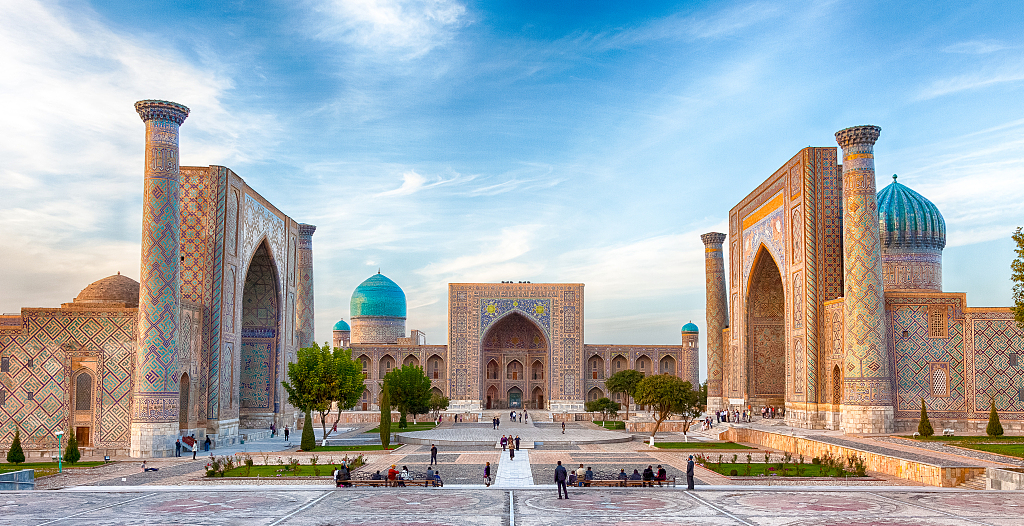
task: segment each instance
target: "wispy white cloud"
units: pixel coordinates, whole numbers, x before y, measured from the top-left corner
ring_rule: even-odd
[[[984,67],[979,71],[936,80],[931,83],[921,91],[917,98],[919,100],[926,100],[955,93],[987,87],[1000,84],[1024,81],[1024,63],[1015,61],[1007,64],[993,67]]]
[[[943,52],[958,54],[986,54],[1010,48],[1012,47],[1002,42],[993,40],[971,40],[956,43],[943,48]]]
[[[343,42],[372,52],[392,54],[407,58],[414,58],[428,53],[435,48],[449,42],[458,28],[468,23],[467,9],[461,2],[450,0],[324,0],[308,3],[310,9],[315,15],[318,28],[317,36],[322,39]]]

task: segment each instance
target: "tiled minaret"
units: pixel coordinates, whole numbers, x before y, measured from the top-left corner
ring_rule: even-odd
[[[179,400],[177,371],[180,310],[180,228],[178,135],[180,126],[188,116],[190,109],[177,103],[154,100],[136,102],[135,107],[146,126],[144,189],[140,286],[138,317],[138,339],[131,421],[130,456],[135,457],[164,457],[173,455],[174,442],[179,430]]]
[[[299,235],[298,240],[297,260],[298,280],[296,306],[296,326],[300,348],[310,347],[315,340],[314,327],[314,304],[313,271],[312,236],[317,226],[306,224],[298,224]]]
[[[856,126],[836,132],[837,143],[843,148],[843,220],[845,345],[842,429],[849,433],[888,433],[893,431],[894,416],[891,363],[886,344],[879,228],[879,217],[877,209],[873,146],[880,134],[878,126]]]
[[[700,389],[699,372],[699,330],[696,325],[691,322],[683,326],[681,332],[681,343],[682,345],[680,377],[684,380],[690,382],[692,387],[696,390]]]
[[[728,317],[726,279],[724,263],[723,245],[727,234],[712,232],[700,236],[705,245],[706,281],[706,310],[708,386],[708,411],[715,411],[725,408],[723,385],[723,363],[724,353],[723,330],[726,326]]]

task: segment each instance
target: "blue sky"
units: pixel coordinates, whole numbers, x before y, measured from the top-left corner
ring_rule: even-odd
[[[884,130],[875,150],[880,188],[897,172],[901,181],[934,201],[945,214],[950,237],[944,260],[944,290],[968,292],[971,306],[1010,305],[1010,232],[1024,221],[1024,6],[1018,2],[491,2],[372,0],[229,2],[40,2],[25,0],[0,4],[0,261],[0,311],[68,302],[87,283],[117,272],[138,278],[144,129],[131,104],[142,98],[161,98],[183,103],[193,112],[182,128],[182,165],[226,164],[291,217],[319,226],[314,238],[318,340],[327,340],[334,320],[347,318],[351,290],[378,268],[406,289],[410,327],[424,330],[432,344],[446,341],[446,283],[483,281],[584,282],[585,286],[587,343],[679,343],[679,327],[691,319],[704,329],[704,277],[700,233],[724,230],[727,211],[803,146],[835,146],[834,132],[850,125],[877,124]]]

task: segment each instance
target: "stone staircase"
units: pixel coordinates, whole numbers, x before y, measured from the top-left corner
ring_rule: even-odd
[[[987,490],[987,482],[986,473],[983,472],[968,479],[964,482],[956,486],[958,489],[981,490]]]

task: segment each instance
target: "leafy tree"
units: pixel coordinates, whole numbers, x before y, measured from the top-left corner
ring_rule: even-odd
[[[399,368],[393,369],[384,376],[384,388],[388,390],[391,403],[396,406],[401,416],[399,428],[403,430],[406,426],[406,415],[410,413],[414,415],[425,414],[429,411],[429,403],[431,396],[431,381],[420,366],[407,364]]]
[[[386,451],[390,444],[391,422],[391,413],[392,409],[389,390],[386,384],[382,388],[379,402],[380,406],[380,412],[379,435],[383,447]]]
[[[431,397],[428,404],[430,411],[433,413],[435,420],[441,411],[448,409],[450,402],[449,398],[435,393]]]
[[[1005,433],[1002,426],[993,399],[991,402],[991,408],[989,420],[986,430],[987,436],[1001,436]]]
[[[20,442],[20,428],[16,428],[16,433],[11,446],[7,453],[6,459],[8,463],[17,464],[25,462],[25,455]]]
[[[708,391],[708,384],[706,380],[705,382],[701,383],[699,390],[700,400],[700,405],[703,407],[707,407]]]
[[[315,449],[316,445],[315,435],[313,429],[313,424],[311,414],[308,410],[305,414],[305,418],[300,443],[300,449],[303,451],[311,451]]]
[[[1015,319],[1020,327],[1024,330],[1024,232],[1019,226],[1011,237],[1016,243],[1016,253],[1017,257],[1011,262],[1011,280],[1013,283],[1013,293],[1014,305],[1012,308]]]
[[[925,402],[922,397],[921,402],[921,411],[920,420],[918,428],[918,433],[922,436],[929,437],[934,435],[934,430],[928,418]]]
[[[340,421],[341,409],[349,409],[355,406],[360,400],[365,390],[364,380],[365,376],[360,362],[351,356],[351,348],[333,348],[333,359],[337,377],[336,389],[332,397],[336,404],[337,412],[336,421]],[[325,425],[325,437],[328,436]]]
[[[662,422],[667,419],[673,414],[679,415],[684,420],[684,435],[688,430],[691,424],[702,412],[699,393],[695,391],[690,383],[672,375],[666,374],[644,377],[636,387],[635,396],[637,403],[651,406],[656,418],[656,424],[650,436],[655,435]]]
[[[362,396],[364,377],[361,364],[351,358],[351,349],[332,348],[326,343],[321,347],[314,342],[311,347],[300,349],[295,363],[288,364],[288,382],[281,382],[288,393],[289,402],[301,411],[306,412],[316,411],[320,416],[324,439],[329,436],[326,415],[330,413],[333,404],[337,407],[337,420],[339,420],[342,409],[352,408]]]
[[[639,384],[644,377],[644,374],[638,371],[630,369],[625,369],[617,372],[613,374],[605,381],[605,385],[608,390],[614,393],[623,393],[626,397],[626,419],[629,420],[629,410],[630,398],[634,397],[636,389]]]
[[[609,415],[616,416],[621,406],[617,403],[606,397],[603,397],[598,399],[589,401],[585,403],[585,410],[589,412],[602,412],[602,421],[606,421]]]
[[[70,464],[76,464],[81,458],[81,454],[79,449],[76,435],[73,433],[68,433],[69,438],[64,455],[64,461]]]

